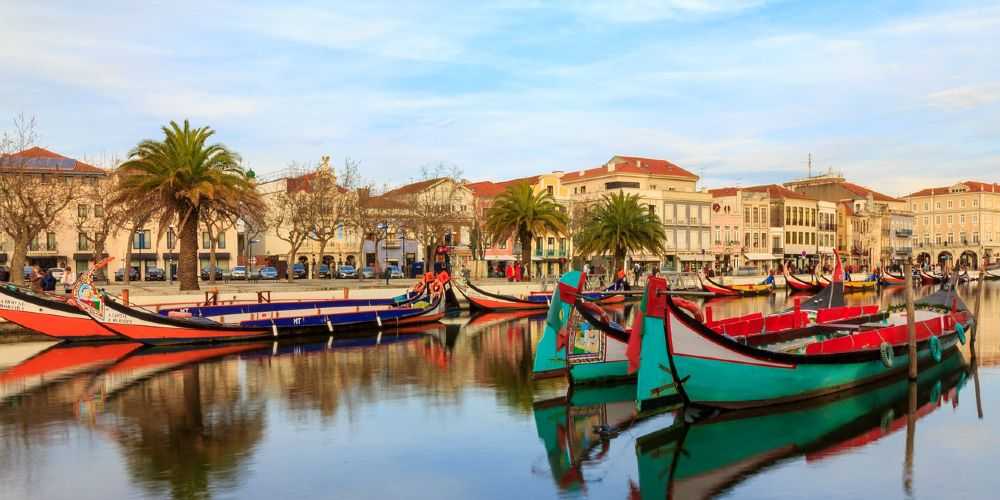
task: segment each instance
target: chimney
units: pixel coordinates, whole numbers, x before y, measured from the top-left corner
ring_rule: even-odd
[[[607,171],[610,172],[614,172],[615,170],[615,164],[612,162],[608,162],[608,163],[606,166]]]
[[[641,168],[642,166],[641,160],[637,159],[635,160],[637,168],[638,167]]]

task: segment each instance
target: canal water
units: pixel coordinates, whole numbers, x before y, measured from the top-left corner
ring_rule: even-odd
[[[998,498],[1000,474],[1000,283],[989,283],[986,291],[976,364],[967,348],[926,370],[916,385],[897,380],[823,400],[770,411],[717,414],[667,406],[653,415],[634,415],[629,386],[576,391],[568,395],[564,381],[531,381],[532,349],[541,332],[541,318],[497,315],[451,318],[441,326],[364,342],[260,343],[181,349],[142,349],[129,344],[47,348],[45,344],[0,344],[0,499],[225,498],[241,499],[508,498]],[[781,291],[776,296],[711,302],[715,317],[785,308],[793,302]],[[899,288],[852,297],[850,301],[898,303],[903,295]],[[975,304],[975,285],[960,289],[970,308]],[[631,306],[620,306],[616,313],[628,317]]]

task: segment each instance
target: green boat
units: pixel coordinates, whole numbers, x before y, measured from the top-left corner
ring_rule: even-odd
[[[636,379],[635,366],[630,370],[627,352],[631,331],[611,319],[610,315],[599,306],[582,298],[580,294],[585,282],[585,277],[580,271],[570,271],[561,277],[557,289],[553,294],[546,320],[543,334],[537,345],[533,369],[535,377],[567,376],[572,384],[612,383]],[[650,278],[643,296],[635,312],[636,318],[632,325],[640,325],[643,331],[663,331],[662,317],[651,317],[645,313],[651,297],[650,292],[666,288],[666,281],[661,278]],[[676,396],[673,381],[667,373],[666,377],[646,377],[646,381],[640,381],[639,390],[661,397]]]
[[[850,449],[862,447],[905,427],[911,394],[909,380],[901,376],[857,389],[807,401],[774,408],[730,411],[690,408],[677,417],[671,427],[639,437],[636,444],[641,499],[681,498],[686,499],[712,498],[727,493],[742,481],[776,463],[804,456],[807,461],[814,462]],[[937,409],[944,400],[957,405],[957,393],[966,380],[968,371],[961,354],[956,352],[939,362],[935,363],[919,376],[916,386],[915,417],[919,418]]]
[[[662,317],[665,328],[659,332],[647,331],[642,335],[639,374],[640,387],[639,400],[652,399],[655,395],[642,393],[644,377],[661,378],[669,372],[680,388],[679,392],[688,403],[723,408],[740,408],[778,404],[821,396],[877,381],[905,370],[909,363],[905,313],[900,311],[883,316],[882,322],[876,324],[812,325],[781,336],[780,341],[770,344],[755,344],[751,338],[739,340],[719,333],[677,306],[673,301],[660,296],[653,301],[648,314]],[[944,289],[919,301],[916,320],[918,361],[936,360],[963,340],[974,319],[952,289]]]
[[[597,463],[607,458],[611,440],[641,421],[651,417],[653,413],[639,413],[634,403],[636,384],[627,383],[610,386],[589,386],[571,389],[569,395],[535,403],[534,414],[537,433],[544,446],[552,477],[559,489],[564,492],[579,491],[584,487],[583,466]]]

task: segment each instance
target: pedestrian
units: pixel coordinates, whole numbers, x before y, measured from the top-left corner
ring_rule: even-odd
[[[32,267],[29,275],[30,285],[32,292],[40,293],[44,292],[42,284],[43,276],[40,269],[37,265]]]
[[[515,267],[514,276],[514,280],[517,282],[521,282],[523,278],[524,272],[523,265],[519,262],[517,262]]]
[[[42,287],[43,291],[47,292],[51,292],[55,290],[56,280],[50,269],[44,273],[42,280]]]
[[[76,281],[76,275],[69,266],[66,266],[63,278],[63,282],[64,290],[66,294],[70,294],[75,285]]]
[[[505,274],[508,282],[513,282],[514,276],[514,264],[507,264],[505,267]]]

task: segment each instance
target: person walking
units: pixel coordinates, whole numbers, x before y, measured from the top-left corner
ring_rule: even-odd
[[[65,293],[68,294],[72,293],[72,289],[74,288],[76,281],[76,275],[69,266],[66,266],[63,278],[63,285]]]
[[[44,274],[42,281],[42,287],[43,291],[48,292],[52,292],[55,290],[57,281],[51,270],[47,270]]]
[[[43,280],[43,276],[39,267],[36,265],[31,267],[31,271],[29,277],[30,287],[33,292],[40,293],[44,292],[42,280]]]

